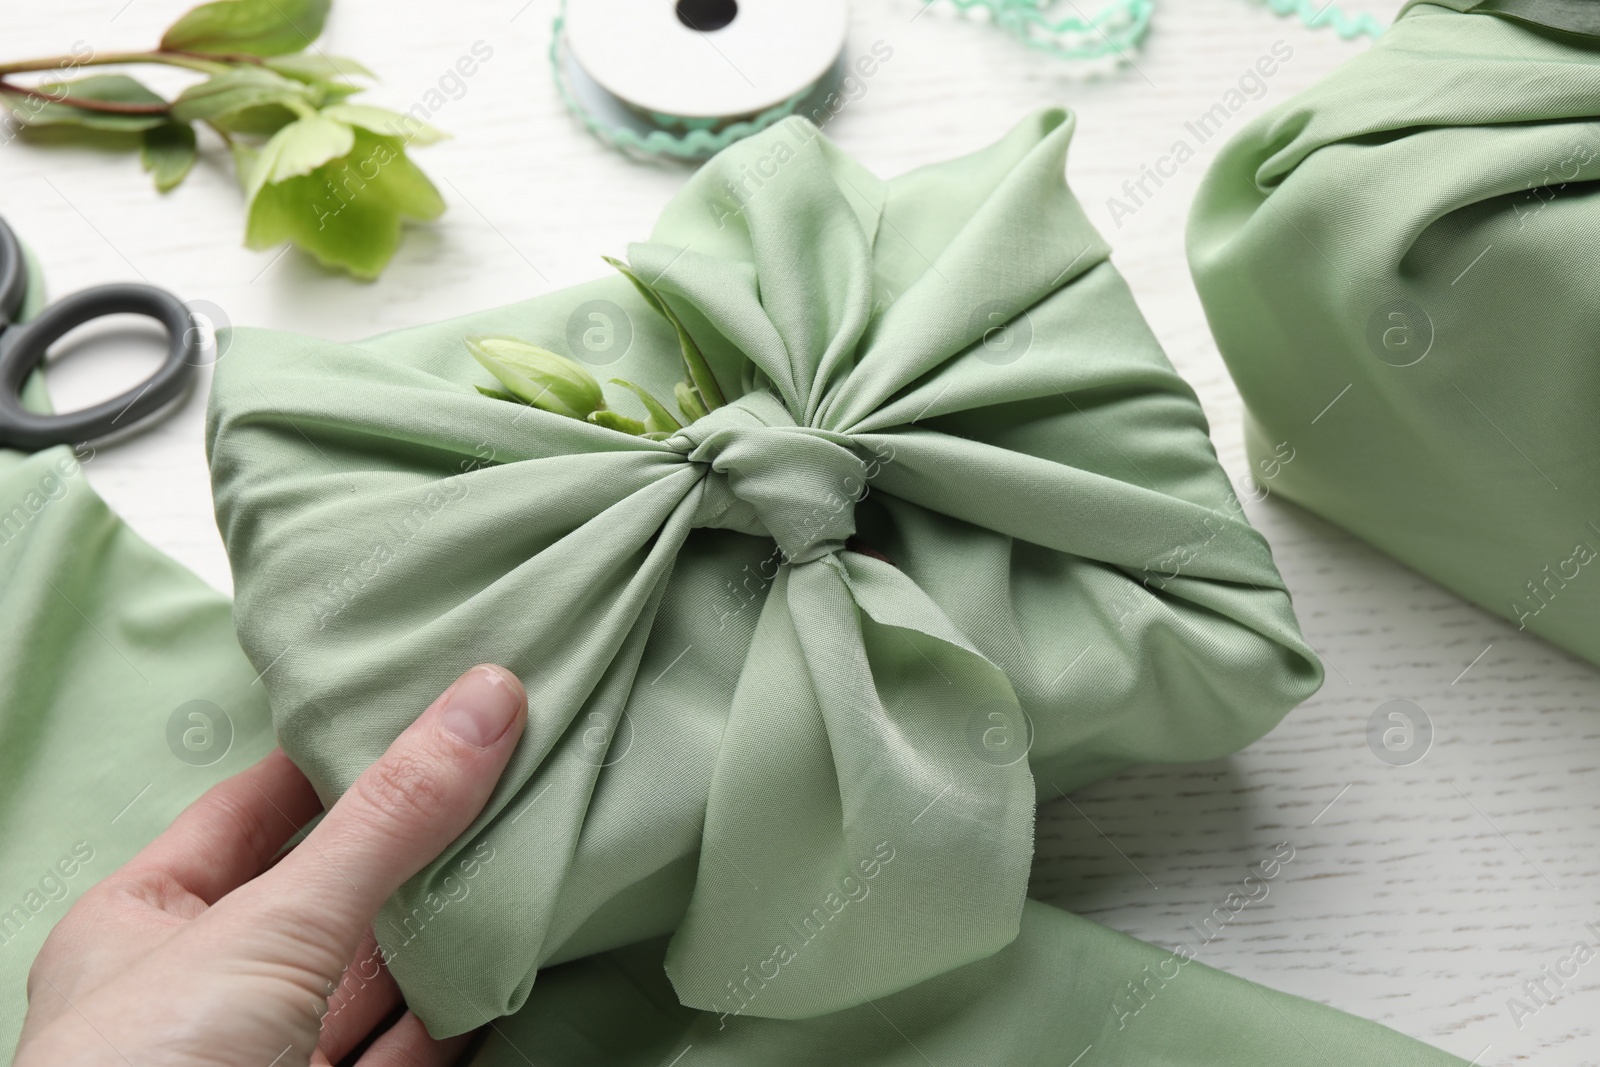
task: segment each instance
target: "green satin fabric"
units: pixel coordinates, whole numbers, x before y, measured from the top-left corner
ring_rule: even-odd
[[[216,377],[209,438],[219,520],[234,565],[240,638],[267,676],[281,742],[330,800],[467,664],[495,659],[528,680],[532,725],[499,788],[473,829],[393,900],[376,928],[412,1006],[436,1033],[457,1033],[521,1006],[541,965],[673,932],[663,965],[684,1005],[724,1015],[800,1019],[859,1005],[991,955],[1016,938],[1026,887],[1035,796],[1073,788],[1137,760],[1203,760],[1245,745],[1316,688],[1321,668],[1300,637],[1265,543],[1245,522],[1212,453],[1194,394],[1171,370],[1063,179],[1071,119],[1044,111],[985,152],[884,183],[795,119],[723,153],[692,179],[629,259],[678,309],[734,400],[668,440],[652,442],[476,394],[486,379],[462,345],[469,334],[510,334],[562,351],[573,309],[600,298],[625,308],[636,338],[610,372],[665,394],[678,371],[674,337],[620,277],[354,346],[241,329]],[[1032,345],[1011,363],[992,360],[984,332],[1021,315],[1031,324]],[[462,904],[446,904],[461,856],[491,853]],[[730,212],[729,190],[753,171],[764,180]],[[1015,739],[997,753],[985,743],[996,728]]]
[[[5,620],[0,649],[0,1057],[9,1062],[25,1013],[27,972],[48,932],[84,890],[120,866],[211,784],[248,766],[274,747],[267,701],[233,634],[228,600],[134,534],[89,487],[83,468],[94,460],[94,446],[59,446],[32,454],[0,449],[0,618]],[[49,410],[37,375],[24,395],[30,410]],[[34,280],[27,311],[37,310],[40,287]]]
[[[1600,213],[1593,191],[1600,169],[1600,42],[1558,29],[1580,11],[1561,3],[1455,0],[1451,5],[1416,4],[1370,49],[1324,81],[1249,125],[1223,150],[1203,183],[1188,225],[1189,260],[1216,339],[1248,407],[1247,442],[1265,485],[1345,527],[1476,603],[1594,662],[1600,658],[1600,438],[1597,434],[1600,248],[1590,238]],[[1513,10],[1516,17],[1458,11],[1451,7]]]

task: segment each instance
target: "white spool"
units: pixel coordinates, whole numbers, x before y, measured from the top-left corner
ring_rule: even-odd
[[[655,153],[704,158],[709,147],[772,122],[828,82],[842,55],[848,22],[847,0],[608,0],[568,0],[552,56],[569,102],[602,137],[625,130],[622,147],[642,147]],[[663,140],[685,132],[695,146],[684,150]]]

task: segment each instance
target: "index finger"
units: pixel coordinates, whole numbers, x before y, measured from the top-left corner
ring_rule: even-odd
[[[170,825],[124,867],[127,873],[161,872],[209,905],[260,873],[299,829],[322,810],[322,804],[308,780],[281,750],[275,750],[249,768],[217,784],[184,810]]]

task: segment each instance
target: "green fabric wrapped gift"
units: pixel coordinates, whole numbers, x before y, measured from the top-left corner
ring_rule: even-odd
[[[1249,409],[1246,441],[1265,485],[1348,529],[1487,609],[1592,661],[1600,662],[1600,366],[1595,356],[1600,330],[1600,246],[1591,238],[1600,222],[1600,124],[1600,4],[1555,0],[1453,0],[1413,4],[1375,45],[1320,84],[1255,121],[1226,146],[1205,178],[1188,226],[1191,266],[1216,339]]]
[[[1215,459],[1196,397],[1168,364],[1063,178],[1072,120],[1045,110],[984,151],[884,182],[794,118],[725,151],[690,179],[628,261],[655,296],[617,275],[501,309],[348,345],[267,331],[237,330],[214,385],[208,440],[219,521],[234,566],[238,633],[269,688],[279,740],[330,802],[457,673],[478,660],[506,663],[528,684],[530,728],[492,800],[470,832],[388,904],[375,929],[411,1006],[437,1035],[461,1032],[523,1006],[539,968],[671,934],[660,959],[679,1003],[726,1022],[801,1019],[858,1007],[1005,950],[1023,926],[1035,804],[1135,762],[1215,759],[1257,738],[1321,681],[1263,539],[1249,527]],[[671,432],[632,434],[507,399],[467,348],[470,337],[518,338],[669,398],[684,370],[678,334],[661,302],[702,353],[726,402]],[[610,411],[645,421],[635,394],[607,384]],[[1119,987],[1140,971],[1095,967],[1098,979]],[[1095,1003],[1092,1026],[1115,1026],[1117,1013]]]

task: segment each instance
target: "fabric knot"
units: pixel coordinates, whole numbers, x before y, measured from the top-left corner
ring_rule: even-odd
[[[797,424],[782,403],[771,393],[757,390],[714,410],[668,439],[667,444],[682,451],[688,461],[707,465],[703,494],[693,522],[698,527],[728,529],[773,538],[787,563],[806,563],[841,549],[855,530],[854,507],[865,491],[868,469],[843,435]]]

